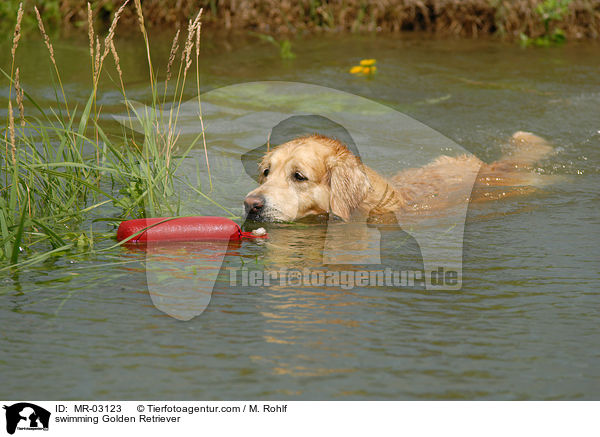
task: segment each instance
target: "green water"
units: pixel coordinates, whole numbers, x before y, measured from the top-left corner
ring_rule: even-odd
[[[230,287],[223,271],[206,312],[188,322],[179,321],[156,309],[148,290],[144,253],[123,248],[93,256],[65,255],[0,279],[0,398],[39,399],[369,399],[598,399],[600,392],[599,266],[600,110],[600,45],[589,43],[537,50],[489,41],[426,40],[421,38],[322,36],[294,42],[295,61],[281,61],[275,47],[249,39],[205,39],[201,71],[203,91],[243,82],[276,80],[314,84],[346,91],[386,104],[428,125],[487,162],[497,158],[506,139],[516,130],[532,131],[550,140],[558,151],[539,165],[541,173],[564,177],[531,195],[470,207],[464,232],[463,285],[461,291],[432,291],[421,288],[342,287]],[[257,265],[263,267],[320,267],[323,224],[273,225],[267,243],[247,242],[228,251],[224,265]],[[246,179],[227,173],[229,159],[240,159],[234,131],[212,136],[211,159],[215,168],[215,197],[236,205],[251,188]],[[54,43],[67,93],[83,105],[88,97],[89,73],[87,42],[70,40]],[[49,105],[54,96],[43,46],[31,40],[18,49],[22,80],[27,91]],[[129,98],[144,101],[148,96],[146,54],[138,41],[117,41]],[[390,161],[387,146],[375,143],[369,151],[369,165],[388,175],[403,163]],[[362,58],[377,58],[379,73],[372,81],[354,77],[347,70]],[[117,90],[99,95],[107,122],[110,114],[124,113]],[[165,65],[170,45],[167,38],[154,38],[154,65]],[[187,207],[192,212],[219,214],[199,201]],[[399,250],[406,264],[420,264],[418,253]],[[112,231],[100,222],[94,229]],[[5,99],[8,89],[3,85],[0,96]]]

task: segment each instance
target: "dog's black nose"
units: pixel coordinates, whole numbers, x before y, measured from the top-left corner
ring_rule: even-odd
[[[265,200],[263,196],[257,196],[253,195],[245,197],[244,203],[245,209],[247,214],[252,215],[257,215],[261,210],[264,206]]]

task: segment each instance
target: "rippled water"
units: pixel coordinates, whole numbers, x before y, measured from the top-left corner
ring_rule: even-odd
[[[202,71],[203,90],[247,81],[278,80],[305,82],[339,89],[384,103],[423,122],[486,161],[497,158],[506,139],[516,130],[530,130],[552,141],[558,152],[540,164],[540,171],[563,178],[531,195],[470,206],[465,228],[462,291],[447,291],[386,287],[230,287],[227,266],[258,266],[266,268],[322,266],[323,223],[271,226],[268,243],[247,242],[230,248],[207,310],[191,321],[181,322],[159,311],[148,291],[143,252],[123,248],[85,259],[70,254],[0,280],[1,355],[0,398],[61,399],[231,399],[235,398],[336,399],[597,399],[600,394],[600,371],[598,201],[600,150],[600,46],[592,43],[531,51],[491,41],[452,41],[378,37],[327,37],[294,41],[295,61],[282,61],[272,46],[250,40],[206,40]],[[86,57],[87,45],[82,41],[63,41],[55,44],[67,91],[84,102],[89,84],[87,67],[68,61]],[[31,94],[53,99],[42,49],[33,41],[21,47],[23,82]],[[118,41],[131,99],[148,97],[143,50],[137,42]],[[250,189],[224,170],[216,176],[216,195],[232,201]],[[349,67],[365,57],[378,59],[379,74],[370,82],[347,74]],[[369,148],[369,164],[388,175],[395,169],[384,144]],[[234,141],[215,139],[211,160],[223,163],[239,152]],[[419,265],[422,261],[412,242],[395,241],[405,265]],[[122,113],[118,92],[101,94],[105,113]],[[169,40],[156,38],[155,65],[168,56]],[[341,231],[353,236],[351,227]]]

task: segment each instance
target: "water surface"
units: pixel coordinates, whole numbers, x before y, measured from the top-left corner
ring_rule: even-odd
[[[319,37],[294,41],[295,61],[282,61],[274,47],[249,39],[205,40],[201,71],[203,91],[242,82],[264,80],[296,81],[335,88],[376,100],[418,119],[488,162],[501,156],[501,146],[515,130],[528,130],[544,136],[556,146],[558,153],[539,164],[539,172],[564,178],[530,195],[470,207],[464,237],[462,291],[427,291],[422,288],[357,287],[347,290],[337,287],[231,287],[224,269],[205,313],[187,322],[178,321],[157,309],[148,293],[143,252],[123,248],[93,256],[67,255],[0,279],[1,357],[0,398],[45,399],[366,399],[599,399],[600,373],[598,206],[600,147],[600,45],[575,43],[560,48],[527,50],[494,41],[462,41],[391,37]],[[268,243],[248,242],[229,249],[225,266],[320,267],[323,224],[273,225]],[[84,104],[89,87],[86,42],[69,40],[54,44],[67,92]],[[54,96],[42,45],[30,40],[19,49],[22,80],[27,90],[48,105]],[[130,99],[148,99],[145,54],[138,41],[117,41]],[[233,141],[216,141],[210,155],[217,169],[215,196],[230,200],[240,199],[251,188],[226,171],[227,162],[238,153]],[[373,144],[368,163],[387,175],[396,170],[385,145]],[[372,81],[354,77],[346,71],[361,58],[377,58],[379,73]],[[413,243],[398,239],[396,248],[406,266],[423,262]],[[100,94],[105,114],[124,112],[117,91]],[[155,65],[165,65],[170,43],[166,37],[153,40]],[[217,214],[199,201],[194,212]],[[43,369],[44,377],[31,379]]]

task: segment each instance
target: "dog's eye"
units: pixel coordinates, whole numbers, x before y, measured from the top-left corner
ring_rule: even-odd
[[[266,177],[268,176],[269,172],[269,168],[266,168],[263,172],[263,176]]]
[[[295,172],[294,174],[294,178],[298,181],[304,181],[309,180],[299,172]]]

